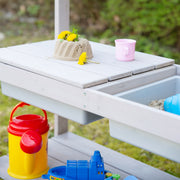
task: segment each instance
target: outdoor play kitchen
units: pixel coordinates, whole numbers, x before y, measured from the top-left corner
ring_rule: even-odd
[[[1,86],[3,94],[16,99],[22,102],[13,109],[10,117],[9,134],[10,151],[8,156],[0,158],[0,163],[6,164],[0,172],[5,179],[11,179],[11,177],[22,179],[29,179],[41,177],[45,179],[67,179],[71,180],[75,179],[80,180],[86,178],[93,179],[89,173],[92,169],[95,174],[94,179],[100,180],[107,179],[141,179],[150,179],[177,180],[178,178],[130,158],[83,138],[68,132],[67,121],[69,119],[84,125],[105,117],[109,118],[110,135],[114,137],[172,160],[176,162],[180,163],[180,138],[179,134],[180,124],[180,118],[179,114],[180,108],[180,79],[179,81],[180,67],[174,63],[174,60],[166,58],[135,51],[136,40],[130,39],[117,39],[114,46],[78,39],[77,33],[72,31],[68,31],[67,20],[62,27],[59,23],[55,24],[55,40],[50,40],[33,43],[14,46],[0,49],[0,76]],[[28,104],[41,108],[44,114],[43,116],[35,115],[24,115],[13,118],[13,114],[17,108],[22,107]],[[49,128],[46,110],[56,114],[55,125],[55,136],[51,139],[47,140],[47,133]],[[164,110],[157,109],[148,104],[158,100],[163,100],[163,104]],[[90,168],[93,152],[98,155],[98,164],[95,160],[95,170]],[[69,16],[65,10],[62,12],[56,11],[56,23],[63,16]],[[63,1],[61,5],[56,2],[56,7],[67,7],[67,1]],[[105,176],[104,164],[108,172],[113,174],[109,177]],[[103,165],[100,153],[100,151],[104,160]],[[81,168],[83,169],[83,174],[79,173]],[[9,166],[9,175],[6,173]],[[92,156],[90,162],[86,161]],[[16,147],[17,153],[13,152]],[[33,124],[29,123],[32,119]],[[34,126],[38,120],[38,124]]]

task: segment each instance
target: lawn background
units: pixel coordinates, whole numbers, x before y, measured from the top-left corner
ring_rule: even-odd
[[[180,60],[180,6],[178,0],[164,1],[166,0],[135,0],[137,1],[131,0],[126,1],[120,0],[90,0],[71,0],[71,29],[74,27],[78,28],[80,34],[93,41],[114,45],[114,40],[118,38],[132,38],[137,40],[136,50],[139,51],[175,59],[176,63],[179,64]],[[25,1],[21,0],[0,0],[0,47],[4,47],[14,45],[39,41],[50,39],[53,39],[54,35],[54,0],[29,0]],[[149,152],[113,138],[109,136],[108,119],[102,119],[102,120],[83,126],[69,120],[69,131],[73,132],[81,136],[85,137],[105,146],[110,148],[155,167],[174,175],[180,177],[180,164],[161,157]],[[7,129],[9,118],[11,111],[18,101],[3,95],[0,92],[0,156],[4,155],[8,153],[8,146]],[[41,114],[41,112],[38,108],[32,107],[26,107],[19,110],[15,115],[28,113]],[[50,125],[50,130],[49,137],[53,136],[54,125],[53,118],[53,114],[48,112],[48,117]]]

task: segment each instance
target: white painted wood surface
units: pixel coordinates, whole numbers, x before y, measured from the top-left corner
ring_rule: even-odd
[[[151,152],[167,158],[180,163],[180,158],[179,154],[180,150],[180,144],[172,142],[158,136],[153,135],[144,131],[140,130],[116,121],[114,121],[110,119],[109,121],[110,131],[110,135],[115,138],[123,141],[133,145],[144,149]],[[169,133],[167,129],[167,137]]]
[[[94,74],[98,74],[103,76],[108,80],[112,80],[121,78],[129,76],[133,75],[132,74],[132,73],[129,69],[125,68],[121,68],[121,69],[115,66],[111,66],[107,64],[102,63],[100,64],[95,64],[93,63],[82,66],[78,65],[77,62],[78,61],[66,61],[58,60],[53,58],[53,54],[55,45],[55,41],[47,41],[43,42],[31,44],[29,44],[22,46],[17,46],[14,50],[14,47],[10,48],[10,49],[28,54],[32,56],[40,57],[49,60],[50,62],[54,62],[57,65],[61,64],[73,67],[74,68],[90,72]],[[94,56],[93,60],[96,61],[98,60]],[[42,52],[42,51],[42,46],[44,50],[44,52]],[[106,56],[102,54],[104,58]],[[93,48],[96,49],[96,47]]]
[[[169,66],[164,68],[157,69],[156,71],[151,71],[144,73],[138,74],[138,75],[125,78],[110,82],[92,87],[92,89],[93,89],[113,95],[130,89],[136,88],[140,86],[146,85],[166,78],[176,75],[177,71],[176,65],[173,66]]]
[[[84,101],[86,104],[86,108],[83,109],[85,109],[98,114],[108,118],[112,119],[116,121],[135,128],[140,129],[148,133],[156,135],[176,143],[180,144],[180,138],[179,134],[180,124],[180,117],[176,115],[163,111],[153,108],[134,102],[121,98],[117,97],[91,89],[85,89],[86,95]],[[168,130],[168,134],[167,136],[167,132]]]
[[[47,76],[53,79],[82,88],[92,86],[99,84],[104,83],[108,81],[107,77],[101,76],[101,75],[82,70],[74,68],[73,67],[61,64],[59,65],[54,61],[50,61],[50,60],[28,55],[28,54],[18,52],[9,50],[8,48],[2,48],[4,49],[0,49],[0,62],[7,63],[13,66],[18,67],[22,69],[46,76]]]
[[[170,59],[153,56],[152,62],[146,62],[149,56],[139,53],[135,61],[127,63],[118,61],[113,58],[114,51],[114,47],[97,43],[92,43],[92,47],[94,52],[94,60],[99,61],[101,64],[90,64],[82,66],[77,65],[77,62],[69,62],[58,60],[52,58],[53,50],[53,44],[56,42],[52,40],[51,41],[47,41],[0,49],[0,80],[18,88],[24,89],[39,96],[43,96],[58,102],[73,106],[79,109],[106,117],[131,127],[155,136],[158,136],[174,143],[180,143],[180,136],[178,136],[178,129],[180,129],[180,124],[179,117],[169,114],[169,113],[151,109],[140,104],[132,102],[104,93],[92,88],[82,89],[100,84],[105,84],[112,79],[120,78],[121,75],[125,76],[128,81],[129,72],[135,77],[133,82],[136,83],[136,77],[135,73],[144,72],[151,69],[152,70],[160,72],[159,78],[167,77],[168,76],[176,71],[173,66],[169,73],[163,75],[163,72],[157,67],[171,65],[175,62]],[[139,79],[139,85],[146,80],[145,72]],[[117,88],[123,89],[124,84],[119,84]],[[111,67],[113,71],[109,70]],[[152,77],[146,76],[150,79]],[[140,79],[144,79],[141,82]],[[167,134],[167,128],[169,133]],[[94,72],[95,69],[97,73]]]
[[[54,21],[55,29],[55,39],[56,39],[58,35],[61,31],[68,30],[69,30],[70,18],[70,4],[69,0],[54,0],[55,4],[54,8],[55,8],[54,14],[55,16],[55,23]]]
[[[166,140],[176,144],[180,144],[180,138],[179,134],[180,124],[179,116],[164,112],[133,102],[120,98],[95,90],[91,88],[83,89],[43,76],[14,67],[6,64],[0,63],[0,78],[1,80],[14,86],[22,88],[27,90],[38,95],[44,96],[53,100],[58,101],[77,108],[100,115],[121,123],[131,127],[155,136],[158,136]],[[49,110],[48,106],[46,110]],[[168,129],[168,135],[166,134]]]
[[[58,35],[61,31],[68,30],[69,30],[70,20],[70,1],[68,0],[55,0],[54,3],[54,10],[55,8],[54,15],[54,38],[57,39]],[[67,125],[67,120],[66,120],[62,117],[55,114],[55,135],[61,134],[61,133],[66,131],[68,130]]]
[[[53,99],[50,98],[45,95],[34,93],[26,89],[15,86],[2,82],[1,85],[2,92],[3,94],[19,100],[25,102],[27,102],[42,109],[45,109],[53,113],[57,114],[55,120],[55,135],[60,134],[65,131],[67,127],[67,123],[65,119],[63,118],[66,118],[74,121],[81,124],[87,124],[97,120],[102,119],[102,117],[92,113],[85,111],[74,106],[68,105],[67,103],[63,103],[57,100]],[[62,122],[66,123],[63,126]]]
[[[48,98],[85,110],[110,118],[117,123],[119,122],[132,128],[137,129],[153,136],[153,137],[157,136],[178,145],[180,144],[180,140],[178,135],[178,129],[180,128],[179,117],[155,110],[153,110],[138,104],[100,92],[94,89],[81,89],[83,88],[92,87],[99,84],[103,84],[111,81],[152,70],[172,65],[174,61],[169,59],[137,52],[135,54],[135,61],[126,63],[117,61],[115,58],[115,47],[91,42],[94,55],[93,59],[101,64],[90,64],[83,66],[77,65],[77,62],[72,62],[60,61],[53,58],[54,45],[55,41],[46,41],[37,43],[23,45],[7,48],[0,49],[0,80],[10,84],[16,87],[23,88],[37,95],[42,95]],[[55,39],[60,31],[69,29],[69,0],[55,0],[55,26]],[[168,175],[157,172],[157,169],[145,169],[142,174],[143,179],[153,179],[163,177],[163,180],[178,179]],[[51,156],[61,155],[59,156],[66,157],[56,148],[51,148],[50,153],[50,163],[56,164],[60,161],[66,161],[58,158],[58,162]],[[133,169],[129,172],[138,172],[141,178],[142,169],[144,170],[145,165],[141,164],[138,171]],[[55,139],[50,141],[50,147],[58,146]],[[108,163],[107,167],[114,168],[114,171],[118,172],[119,166],[115,167],[110,167]],[[117,158],[120,158],[119,154],[115,154],[113,164]],[[74,142],[65,141],[66,146],[70,146],[66,142],[74,144]],[[69,156],[73,154],[75,152],[71,150]],[[129,163],[133,165],[137,164],[133,161]],[[79,152],[80,143],[76,150]],[[78,157],[86,157],[79,154]],[[148,178],[144,176],[150,173]],[[168,129],[168,135],[167,137],[166,129]],[[86,152],[90,148],[85,148]],[[108,152],[105,148],[104,153]],[[79,142],[83,142],[82,138]],[[80,151],[84,151],[82,147]]]
[[[136,74],[151,70],[160,68],[171,65],[174,63],[174,60],[158,56],[148,54],[140,52],[135,51],[135,59],[134,61],[126,62],[117,61],[115,58],[115,47],[113,46],[97,43],[95,42],[91,42],[92,47],[95,47],[96,49],[95,54],[96,52],[96,58],[97,56],[99,60],[100,58],[102,62],[105,63],[109,64],[126,68],[128,67],[132,72],[134,74]],[[100,54],[105,54],[106,56],[106,58],[101,58]]]
[[[83,88],[91,87],[100,84],[110,81],[130,76],[134,74],[141,73],[151,70],[154,70],[160,67],[172,65],[174,62],[173,60],[156,56],[149,55],[142,53],[136,52],[135,60],[131,62],[120,62],[115,59],[115,47],[91,42],[92,47],[94,56],[93,60],[98,62],[101,64],[93,64],[93,63],[81,66],[82,65],[78,65],[76,61],[74,62],[65,61],[54,59],[53,56],[55,42],[54,40],[48,41],[29,44],[16,46],[8,48],[0,49],[0,61],[11,64],[17,67],[23,68],[29,71],[39,73],[46,76],[51,77],[64,82]],[[16,60],[12,57],[17,57]]]
[[[134,175],[140,180],[142,179],[147,180],[158,180],[162,179],[165,180],[179,180],[179,178],[173,176],[136,160],[119,153],[86,139],[71,133],[66,133],[48,140],[48,164],[50,168],[57,166],[65,165],[67,160],[89,160],[94,151],[95,150],[99,150],[103,157],[106,169],[111,171],[114,173],[120,174],[121,176],[120,180],[122,180],[129,175]],[[0,177],[2,177],[6,180],[16,180],[7,174],[8,162],[8,156],[0,157]],[[41,178],[37,178],[36,180],[41,180]]]
[[[54,136],[57,136],[64,133],[68,131],[68,119],[60,116],[56,114],[54,116]]]

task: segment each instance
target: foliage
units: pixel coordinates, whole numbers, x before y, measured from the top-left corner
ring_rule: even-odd
[[[120,0],[110,0],[98,1],[94,2],[85,0],[81,0],[81,3],[76,4],[76,0],[72,0],[72,14],[76,14],[79,18],[72,18],[74,23],[83,24],[82,27],[85,27],[81,30],[86,34],[89,34],[89,36],[95,36],[99,39],[109,39],[104,41],[107,43],[112,43],[117,38],[133,38],[137,40],[137,45],[136,50],[141,51],[148,53],[151,53],[170,58],[176,58],[176,63],[180,63],[180,18],[179,14],[180,10],[179,0],[174,0],[170,1],[164,0],[135,0],[126,0],[128,1]],[[98,8],[94,8],[95,4],[96,4]],[[93,14],[89,15],[89,10]],[[86,7],[86,6],[88,6],[88,12]],[[83,8],[83,11],[79,10]]]
[[[2,93],[0,93],[0,156],[7,154],[8,150],[7,145],[8,147],[8,137],[7,126],[8,128],[10,114],[13,108],[18,102],[18,101],[12,98],[2,95]],[[17,112],[15,112],[14,116],[18,116],[18,115],[31,113],[34,114],[39,114],[43,116],[43,115],[42,111],[38,108],[31,106],[25,106],[25,107],[17,109]],[[54,124],[53,118],[53,114],[48,112],[49,113],[47,113],[50,126],[49,137],[52,137],[53,135],[53,122]],[[1,92],[1,87],[0,90]]]
[[[40,11],[40,6],[38,5],[32,5],[27,7],[27,11],[30,15],[34,16],[38,15],[39,9]]]
[[[74,133],[89,139],[109,148],[114,150],[138,160],[155,167],[160,169],[164,171],[177,176],[180,177],[180,164],[169,160],[140,148],[134,146],[122,141],[116,139],[111,137],[109,134],[109,123],[108,119],[102,119],[87,125],[79,125],[78,123],[72,122],[69,123],[69,130]]]
[[[109,25],[113,28],[113,32],[119,32],[119,31],[123,34],[131,34],[142,35],[147,37],[151,40],[158,41],[162,42],[162,44],[167,45],[178,46],[179,41],[180,33],[180,19],[179,14],[180,10],[179,1],[177,0],[168,1],[164,0],[151,0],[153,1],[145,0],[135,0],[137,1],[131,0],[126,1],[120,0],[119,1],[113,0],[108,0],[106,3],[106,11],[102,12],[102,16],[106,19]]]
[[[179,14],[180,10],[179,0],[173,0],[169,1],[165,0],[125,0],[127,1],[119,0],[70,0],[71,4],[71,22],[75,28],[79,28],[79,34],[84,34],[90,39],[94,41],[99,41],[103,43],[114,44],[114,40],[118,38],[130,38],[137,39],[136,50],[148,53],[176,59],[176,63],[180,63],[180,18]],[[14,1],[10,0],[0,0],[0,31],[4,33],[6,37],[5,40],[0,42],[0,47],[44,40],[53,38],[54,14],[54,0],[27,0],[29,1],[18,0]],[[107,118],[99,121],[83,126],[73,122],[69,121],[69,130],[81,136],[85,137],[105,146],[129,156],[167,172],[180,177],[180,164],[166,159],[149,152],[113,138],[109,136],[108,122]],[[7,129],[10,113],[17,101],[11,98],[5,96],[0,93],[0,156],[7,154],[7,146],[8,142],[7,133]],[[50,135],[51,137],[53,134],[53,115],[48,112],[48,118],[51,126]],[[33,113],[42,113],[35,108],[29,109],[28,107],[23,113],[31,111]]]

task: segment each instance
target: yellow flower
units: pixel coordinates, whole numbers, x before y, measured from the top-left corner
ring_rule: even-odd
[[[86,57],[87,58],[86,52],[84,52],[80,55],[78,63],[80,65],[85,65],[83,64],[87,62],[87,61]]]
[[[77,38],[77,34],[71,33],[73,34],[69,34],[67,38],[67,41],[73,41]]]
[[[69,31],[63,31],[58,35],[58,39],[65,39],[66,36],[72,32]]]

